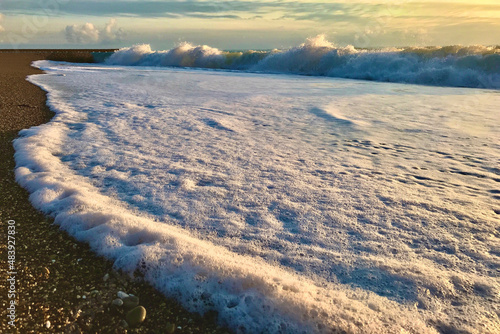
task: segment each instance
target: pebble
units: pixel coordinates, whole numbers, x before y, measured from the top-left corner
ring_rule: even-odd
[[[48,319],[45,324],[45,326],[48,330],[51,326],[51,323]]]
[[[130,296],[126,293],[122,291],[118,291],[117,294],[118,298],[124,299],[125,298]]]
[[[165,326],[165,331],[167,334],[171,334],[175,332],[176,326],[175,328],[175,324],[171,323],[167,323],[166,328]]]
[[[122,319],[119,324],[120,326],[124,328],[128,328],[129,327],[128,323],[124,320]]]
[[[118,298],[112,301],[112,305],[119,307],[123,305],[124,303],[122,299]]]
[[[128,312],[126,316],[126,320],[131,327],[136,327],[139,325],[145,320],[146,316],[146,309],[142,306],[137,306]]]
[[[103,281],[106,282],[110,277],[111,276],[107,273],[106,273],[103,278]]]
[[[127,297],[123,298],[123,304],[124,308],[129,309],[131,309],[139,305],[139,298],[135,296],[131,295],[130,295]]]

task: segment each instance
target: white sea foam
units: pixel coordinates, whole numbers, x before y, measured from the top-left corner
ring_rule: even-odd
[[[50,123],[23,131],[15,142],[18,182],[31,192],[31,201],[77,239],[88,242],[95,251],[113,260],[116,267],[129,271],[141,270],[152,284],[193,311],[218,310],[220,322],[242,333],[287,333],[344,331],[350,333],[415,333],[452,332],[491,333],[499,331],[500,243],[498,200],[500,145],[498,115],[499,95],[494,91],[367,83],[362,81],[196,70],[140,68],[64,64],[44,61],[35,63],[50,74],[29,77],[31,81],[48,91],[48,103],[57,114]]]
[[[378,81],[408,83],[441,86],[487,88],[500,89],[500,47],[474,46],[418,47],[395,49],[396,48],[373,50],[357,49],[352,46],[338,47],[326,40],[324,34],[308,39],[302,45],[286,50],[233,52],[226,52],[204,45],[198,47],[185,42],[168,51],[152,51],[150,45],[139,45],[121,49],[113,54],[105,63],[117,65],[162,66],[213,68],[278,73],[313,75]]]

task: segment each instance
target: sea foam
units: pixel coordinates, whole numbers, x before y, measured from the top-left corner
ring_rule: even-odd
[[[48,104],[57,114],[50,123],[22,131],[16,142],[16,180],[30,192],[31,202],[76,238],[89,243],[94,250],[114,261],[115,267],[131,272],[139,269],[154,286],[195,312],[218,311],[220,323],[242,333],[330,333],[335,331],[353,333],[432,333],[443,331],[495,332],[499,330],[498,306],[500,251],[496,206],[500,151],[495,110],[500,100],[495,91],[427,87],[323,78],[164,68],[66,64],[42,61],[35,64],[49,73],[29,78],[48,92]]]

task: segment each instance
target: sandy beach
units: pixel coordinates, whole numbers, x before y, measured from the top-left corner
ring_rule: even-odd
[[[203,317],[187,312],[174,301],[163,296],[150,286],[125,274],[114,271],[111,262],[95,255],[86,244],[80,243],[55,226],[51,218],[45,216],[30,205],[28,193],[15,182],[14,172],[15,164],[12,143],[20,130],[48,122],[53,114],[45,104],[45,92],[25,80],[26,75],[43,73],[29,65],[32,61],[42,59],[84,61],[90,59],[89,51],[60,51],[56,53],[50,50],[10,51],[0,51],[0,218],[2,229],[0,236],[1,269],[3,278],[0,282],[2,307],[0,311],[0,332],[5,333],[196,333],[226,333],[227,331],[217,326],[214,314],[208,314]],[[136,328],[129,328],[124,321],[127,311],[123,306],[115,306],[111,303],[116,299],[119,290],[139,297],[139,302],[147,311],[145,321]],[[15,261],[10,269],[7,262],[8,226],[15,226]],[[17,303],[14,312],[6,310],[12,297],[6,298],[10,289],[15,294]],[[8,314],[15,314],[15,327],[8,324]],[[15,285],[5,279],[10,277],[15,278]]]

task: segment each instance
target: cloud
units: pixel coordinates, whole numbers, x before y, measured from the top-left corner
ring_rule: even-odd
[[[100,34],[101,41],[104,42],[118,41],[122,40],[125,36],[125,31],[121,28],[117,28],[117,26],[116,19],[112,18],[105,26],[104,30],[101,31]]]
[[[117,24],[115,19],[111,19],[103,28],[99,28],[95,26],[91,23],[86,23],[82,25],[67,25],[64,31],[66,39],[69,43],[76,44],[93,44],[110,42],[122,40],[125,35],[123,29],[117,28]]]
[[[0,22],[3,20],[4,16],[1,12],[0,15]],[[5,30],[1,24],[0,26],[0,32],[6,31]]]
[[[196,17],[203,14],[207,18],[220,18],[220,15],[235,15],[234,13],[260,12],[264,9],[270,7],[273,9],[280,4],[273,2],[269,4],[251,1],[209,1],[187,0],[183,1],[171,0],[98,0],[81,0],[77,1],[69,1],[59,8],[59,14],[114,17],[144,17],[148,18],[169,17]],[[37,15],[40,11],[36,4],[38,0],[2,0],[2,7],[9,12],[19,14],[26,14]]]
[[[266,16],[275,13],[282,13],[292,19],[322,21],[328,20],[344,15],[349,16],[378,17],[382,15],[405,16],[454,17],[458,18],[479,16],[485,18],[498,19],[500,15],[500,4],[495,0],[439,0],[397,1],[389,2],[385,0],[333,0],[329,1],[317,0],[224,0],[206,1],[192,0],[87,0],[69,1],[65,0],[65,5],[58,8],[58,14],[113,17],[197,17],[202,14],[206,18],[218,18],[222,15],[245,17],[259,15]],[[40,13],[40,0],[1,0],[3,13],[36,15]]]
[[[67,41],[71,43],[84,44],[95,43],[99,41],[99,30],[91,23],[86,23],[80,26],[74,25],[67,26],[65,29],[65,34]]]
[[[218,0],[212,1],[190,0],[87,0],[69,1],[65,0],[65,4],[58,9],[58,15],[73,15],[103,17],[154,18],[182,18],[186,17],[204,19],[231,19],[235,20],[258,16],[275,19],[278,12],[282,15],[281,19],[318,22],[326,24],[335,20],[368,22],[383,17],[409,17],[420,18],[423,24],[428,20],[453,20],[466,23],[472,20],[494,22],[500,18],[500,4],[495,0],[477,0],[473,3],[468,0],[439,0],[397,1],[389,2],[385,0],[333,0],[329,1],[319,0]],[[2,4],[3,13],[31,15],[40,15],[39,0],[0,0]]]

